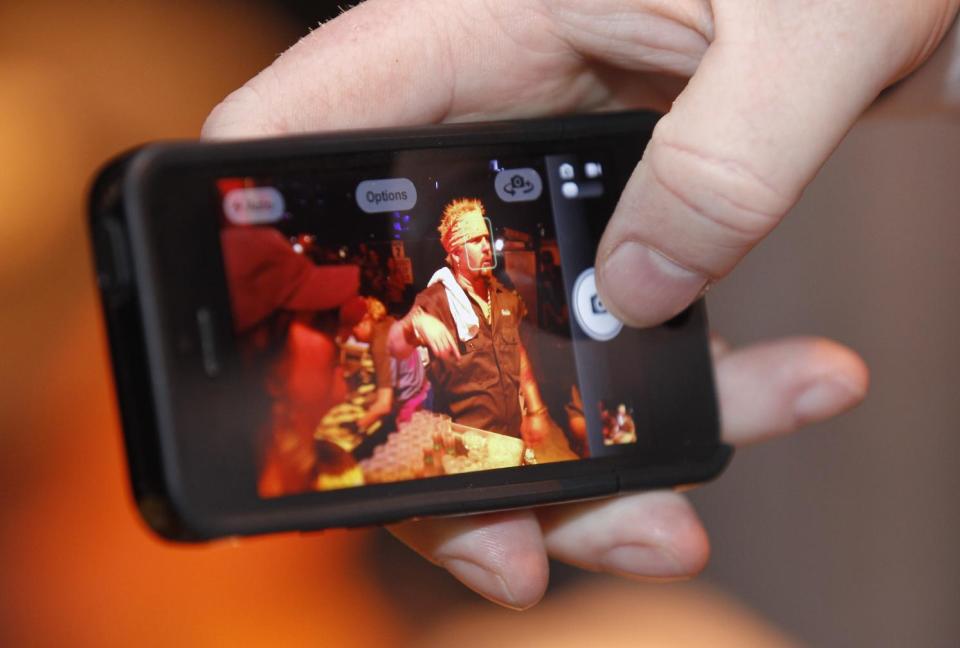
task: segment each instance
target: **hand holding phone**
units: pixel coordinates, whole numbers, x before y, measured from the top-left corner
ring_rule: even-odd
[[[777,48],[776,26],[793,24],[774,15],[746,16],[727,10],[723,26],[697,20],[694,12],[662,22],[660,14],[645,14],[641,5],[632,16],[640,43],[611,35],[597,39],[595,26],[621,25],[604,20],[604,6],[551,14],[532,12],[525,4],[509,3],[509,15],[530,20],[508,20],[494,12],[472,12],[469,4],[367,2],[315,31],[212,114],[204,130],[208,137],[230,137],[459,120],[478,115],[490,118],[516,116],[521,95],[523,115],[552,114],[559,110],[586,110],[642,103],[667,109],[682,85],[669,79],[693,74],[714,33],[734,34],[738,28],[769,35],[764,46]],[[393,530],[432,561],[443,563],[469,586],[504,604],[525,607],[540,597],[546,582],[545,550],[555,558],[595,569],[651,576],[689,574],[705,561],[705,535],[681,497],[660,493],[628,496],[605,502],[557,506],[531,513],[520,512],[403,524]],[[693,150],[707,150],[710,143],[731,142],[745,161],[756,160],[758,143],[768,143],[777,160],[786,149],[818,166],[874,91],[817,94],[806,102],[807,83],[790,83],[789,75],[804,71],[803,65],[764,72],[762,68],[741,69],[742,62],[781,61],[758,50],[717,60],[695,80],[670,122]],[[847,349],[822,340],[792,339],[734,351],[715,341],[714,350],[724,440],[739,444],[754,442],[834,414],[859,401],[867,378],[861,361]],[[889,47],[891,37],[935,44],[939,35],[924,26],[937,16],[938,3],[912,6],[909,17],[892,12],[881,17],[891,24],[910,26],[879,34],[876,29],[853,30],[870,40],[868,48],[849,43],[858,52],[874,52],[900,74],[902,65],[888,57],[892,48],[908,57],[914,47]],[[652,264],[629,276],[638,290],[631,314],[635,321],[652,322],[693,294],[656,281],[660,265]],[[850,78],[844,87],[873,88],[888,84],[886,64],[862,74],[855,67],[870,56],[846,57],[834,64],[821,61],[836,50],[813,47],[796,50],[819,54],[804,58],[811,68]],[[676,200],[668,211],[638,208],[660,199],[642,189],[653,181],[648,173],[631,185],[637,188],[618,212],[621,224],[684,209]],[[795,114],[772,103],[769,116],[742,106],[770,83],[780,83],[779,101],[804,108],[807,117],[786,125],[777,116]],[[470,22],[474,43],[496,43],[477,58],[475,47],[439,47],[455,40],[463,22]],[[790,39],[823,39],[823,16],[804,15],[807,34],[790,33]],[[712,187],[717,177],[681,174],[681,188]],[[727,78],[736,78],[748,92],[732,93]],[[610,554],[630,546],[651,548],[648,552]],[[811,174],[802,171],[791,186],[797,190]],[[684,232],[664,231],[666,247]],[[827,15],[828,26],[850,28]],[[816,76],[828,86],[833,76]],[[661,51],[666,55],[650,58],[646,53]],[[773,26],[754,22],[773,18]]]
[[[646,332],[623,329],[598,303],[590,267],[592,252],[638,147],[610,147],[628,137],[649,137],[651,117],[640,114],[520,124],[481,125],[402,133],[371,133],[303,140],[198,147],[181,145],[147,149],[105,171],[94,196],[94,226],[134,482],[145,515],[166,534],[171,520],[205,536],[381,521],[417,515],[498,508],[598,495],[619,489],[700,481],[718,470],[716,420],[701,307],[661,330]],[[704,534],[681,496],[667,493],[631,496],[615,501],[394,525],[397,535],[489,597],[518,606],[544,581],[545,553],[592,568],[670,576],[695,570],[705,555]],[[426,348],[436,400],[425,406],[417,389],[398,399],[449,418],[419,415],[414,425],[385,421],[404,437],[419,429],[427,443],[401,475],[379,470],[377,450],[391,447],[391,441],[351,426],[353,398],[337,404],[321,366],[330,366],[329,339],[336,331],[343,369],[356,356],[352,377],[375,375],[363,362],[397,326],[378,314],[379,336],[370,334],[377,299],[350,297],[370,280],[394,306],[398,324],[418,312],[363,268],[378,252],[392,259],[387,268],[413,267],[416,284],[406,297],[435,308],[461,357]],[[797,425],[786,401],[827,364],[851,371],[848,355],[817,341],[799,341],[723,356],[717,367],[720,402],[734,402],[723,419],[734,439]],[[527,286],[529,310],[510,292],[472,309],[497,335],[461,338],[443,289],[424,289],[428,273],[463,251],[428,235],[452,195],[482,195],[492,211],[488,233],[503,232],[503,239],[479,245],[481,265],[497,260],[500,280],[491,268],[462,264],[463,275]],[[484,339],[498,346],[503,367],[485,394],[510,393],[526,401],[505,408],[506,418],[479,423],[449,388],[450,371],[484,369]],[[401,211],[370,216],[372,198],[359,189],[384,177],[399,176],[419,191],[419,206],[406,198]],[[565,371],[543,372],[521,389],[525,353],[516,324],[528,319],[537,326],[532,340],[541,361],[560,362]],[[461,474],[478,444],[508,449],[521,441],[511,467]],[[541,180],[541,192],[515,204],[495,191],[513,167]],[[618,549],[626,543],[669,547],[641,561]],[[326,334],[316,319],[340,303],[339,328]],[[490,564],[490,537],[504,543],[510,562]],[[737,397],[741,392],[776,406],[757,413]],[[570,307],[559,321],[551,294],[560,294]],[[586,177],[588,168],[605,169],[603,181]],[[556,244],[537,269],[527,263]],[[382,345],[379,358],[407,357]],[[310,257],[341,259],[332,265],[309,262]],[[545,414],[540,403],[546,394],[555,403]],[[605,163],[581,161],[601,153]],[[578,180],[589,191],[568,191]],[[278,199],[298,208],[277,210]],[[382,391],[368,380],[365,394]],[[154,415],[159,429],[143,429]],[[412,347],[418,336],[402,334]]]

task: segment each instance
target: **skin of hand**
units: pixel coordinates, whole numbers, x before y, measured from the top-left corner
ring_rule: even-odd
[[[524,442],[529,446],[533,446],[541,442],[551,431],[556,426],[547,412],[535,415],[529,415],[524,417],[521,424],[521,432]]]
[[[402,359],[407,357],[421,344],[427,347],[434,356],[444,358],[454,357],[459,359],[460,355],[458,346],[454,338],[446,327],[440,320],[416,307],[404,317],[393,323],[388,334],[388,350],[393,357]]]
[[[393,404],[393,390],[391,386],[387,388],[378,388],[376,392],[375,399],[368,409],[366,414],[357,420],[357,424],[361,429],[365,429],[390,412]]]
[[[533,448],[541,460],[553,460],[576,459],[577,455],[572,451],[564,433],[553,420],[546,409],[529,359],[523,344],[518,344],[520,359],[520,391],[527,414],[521,420],[521,436],[525,444]]]
[[[756,0],[511,0],[369,0],[310,33],[213,110],[202,131],[209,138],[251,137],[340,129],[534,116],[633,107],[656,108],[666,112],[623,194],[598,250],[596,274],[605,305],[629,325],[653,325],[679,312],[712,282],[721,278],[780,221],[857,118],[881,90],[912,72],[933,52],[954,19],[960,0],[878,0],[800,0],[791,3]],[[685,498],[673,492],[652,492],[538,509],[402,523],[391,528],[400,539],[488,599],[513,608],[528,608],[542,596],[548,579],[547,556],[591,569],[641,578],[670,579],[688,577],[702,569],[710,552],[705,532]],[[867,391],[868,373],[861,359],[850,350],[824,339],[792,338],[731,351],[715,343],[715,363],[724,441],[742,445],[793,431],[802,425],[829,418],[857,404]]]
[[[542,410],[545,406],[524,345],[518,342],[519,360],[519,371],[520,393],[522,397],[526,412],[536,412]]]
[[[446,326],[434,316],[424,312],[419,312],[414,317],[412,322],[418,338],[426,345],[433,355],[445,359],[451,357],[460,358],[457,342]]]

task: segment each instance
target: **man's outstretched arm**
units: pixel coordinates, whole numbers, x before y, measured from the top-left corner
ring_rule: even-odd
[[[404,317],[392,324],[389,332],[388,347],[390,354],[397,358],[406,358],[414,351],[417,346],[425,346],[436,357],[444,358],[451,357],[460,358],[459,348],[453,336],[444,324],[440,320],[426,312],[418,305],[414,305],[410,312]]]

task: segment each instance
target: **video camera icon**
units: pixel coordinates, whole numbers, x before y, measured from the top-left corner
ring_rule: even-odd
[[[572,308],[576,321],[585,334],[598,341],[608,341],[614,338],[621,330],[624,325],[606,309],[599,295],[596,287],[595,272],[593,268],[588,268],[582,272],[575,281],[572,293]]]

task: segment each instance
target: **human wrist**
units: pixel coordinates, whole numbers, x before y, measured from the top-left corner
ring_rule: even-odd
[[[548,409],[546,405],[540,402],[539,406],[527,409],[526,414],[527,417],[535,417],[542,416],[548,414]]]
[[[423,343],[418,324],[422,317],[423,311],[419,306],[415,306],[404,319],[404,333],[407,340],[413,344],[419,346]]]

